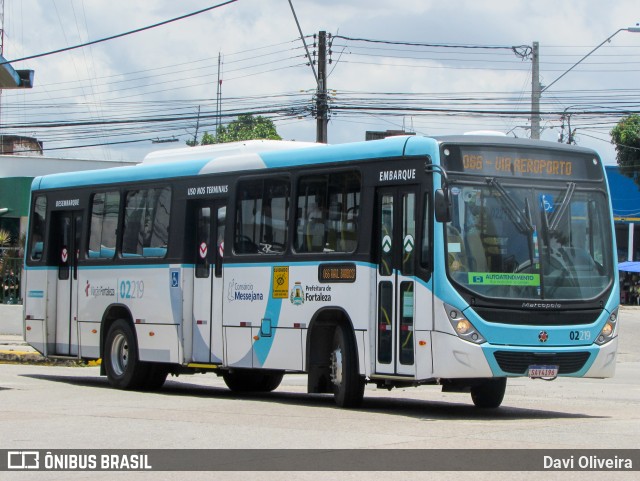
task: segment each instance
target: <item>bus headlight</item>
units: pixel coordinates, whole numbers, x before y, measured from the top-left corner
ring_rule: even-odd
[[[608,342],[614,338],[617,332],[618,311],[616,308],[610,315],[601,331],[597,337],[595,342],[599,345],[602,345]]]
[[[447,304],[444,304],[447,316],[455,332],[461,339],[478,344],[486,342],[486,339],[482,336],[468,319],[464,316],[460,310]]]

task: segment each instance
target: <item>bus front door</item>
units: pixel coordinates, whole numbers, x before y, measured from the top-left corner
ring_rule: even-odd
[[[78,259],[80,251],[80,245],[83,219],[81,211],[64,211],[56,213],[52,231],[51,245],[55,247],[52,255],[54,263],[57,267],[56,318],[56,355],[78,355]]]
[[[376,360],[375,365],[377,373],[415,377],[415,361],[414,310],[416,239],[416,192],[414,187],[404,186],[378,189],[375,227],[377,234],[376,262],[377,266],[377,318],[376,341]]]
[[[222,295],[223,291],[222,262],[224,250],[224,235],[226,211],[226,206],[219,202],[208,201],[196,204],[196,243],[192,247],[196,252],[196,259],[194,273],[193,308],[193,362],[221,364],[223,357],[222,320]]]

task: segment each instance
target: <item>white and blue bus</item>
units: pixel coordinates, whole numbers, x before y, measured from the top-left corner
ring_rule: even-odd
[[[215,372],[235,391],[272,391],[286,373],[307,373],[309,393],[333,393],[338,406],[357,406],[362,400],[366,382],[385,388],[434,384],[449,392],[469,392],[476,407],[499,407],[509,376],[551,379],[561,376],[602,378],[614,375],[617,346],[619,292],[610,199],[602,161],[593,150],[558,144],[494,136],[404,137],[342,145],[293,146],[289,143],[255,142],[248,146],[197,147],[161,153],[136,166],[45,176],[34,179],[25,263],[25,339],[45,356],[102,361],[101,370],[112,386],[123,389],[158,389],[169,374]]]

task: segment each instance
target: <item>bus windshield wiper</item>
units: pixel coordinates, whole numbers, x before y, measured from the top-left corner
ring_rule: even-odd
[[[498,191],[500,195],[497,198],[504,208],[510,219],[521,233],[529,235],[535,230],[529,218],[527,218],[519,208],[513,199],[510,195],[495,178],[485,178],[488,185]]]
[[[554,233],[557,229],[564,214],[569,205],[574,191],[576,186],[575,182],[568,182],[566,191],[565,191],[563,199],[560,204],[558,208],[555,212],[548,226],[549,232]]]

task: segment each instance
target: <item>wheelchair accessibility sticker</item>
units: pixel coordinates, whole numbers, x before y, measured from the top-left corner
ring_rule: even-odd
[[[171,280],[170,279],[171,284],[171,288],[179,288],[180,286],[180,274],[179,270],[173,270],[173,268],[170,272]]]
[[[540,194],[539,196],[540,206],[543,211],[547,213],[553,213],[554,211],[554,200],[551,194]]]

